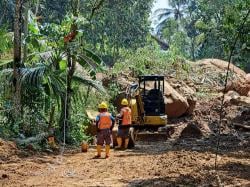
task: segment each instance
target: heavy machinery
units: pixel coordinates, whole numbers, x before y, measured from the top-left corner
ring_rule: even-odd
[[[154,132],[158,131],[158,128],[166,125],[167,121],[167,117],[165,114],[164,96],[163,98],[164,90],[164,76],[160,75],[147,75],[143,76],[139,76],[138,83],[134,83],[128,86],[126,90],[126,97],[129,101],[132,113],[132,125],[130,129],[130,136],[129,147],[133,147],[137,138],[139,132],[145,131],[150,132]]]
[[[144,76],[139,76],[138,83],[134,83],[129,85],[128,86],[125,93],[121,98],[121,99],[125,97],[128,99],[129,103],[132,113],[132,125],[129,132],[130,136],[129,143],[129,148],[134,147],[135,143],[143,133],[147,138],[152,139],[158,138],[164,136],[166,139],[166,133],[159,132],[159,129],[167,124],[167,117],[165,114],[164,96],[163,98],[164,90],[164,76],[160,75],[146,75]],[[113,135],[113,146],[117,145],[116,139],[117,135],[118,126],[116,125],[113,129],[112,133]],[[96,111],[86,111],[90,119],[95,120],[95,116],[99,113]],[[95,124],[89,128],[89,134],[94,135],[96,134]],[[117,101],[117,105],[118,104],[122,101]],[[118,105],[118,110],[121,108]]]

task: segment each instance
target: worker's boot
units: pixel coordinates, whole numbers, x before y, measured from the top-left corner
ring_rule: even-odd
[[[93,158],[100,158],[101,156],[101,150],[102,146],[101,145],[97,145],[97,155]]]
[[[122,138],[118,137],[117,138],[117,142],[118,146],[115,148],[118,150],[120,150],[122,145]]]
[[[109,158],[110,154],[109,156],[110,150],[110,145],[106,145],[105,148],[106,153],[106,157],[104,158]]]
[[[125,141],[124,148],[127,149],[128,148],[129,138],[126,138]]]

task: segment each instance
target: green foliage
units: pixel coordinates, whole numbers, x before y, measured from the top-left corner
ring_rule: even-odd
[[[193,60],[203,58],[211,58],[228,59],[229,53],[232,47],[236,37],[238,35],[238,40],[236,47],[235,53],[233,57],[233,61],[240,66],[246,66],[249,62],[249,39],[248,35],[250,26],[249,17],[241,30],[239,30],[244,18],[249,10],[249,0],[234,0],[230,1],[224,0],[216,0],[211,3],[205,0],[200,0],[196,1],[191,0],[187,1],[170,1],[170,9],[160,9],[155,12],[155,14],[159,19],[158,33],[165,38],[170,45],[170,47],[177,49],[184,56]]]
[[[36,20],[34,15],[29,10],[28,34],[25,40],[28,50],[28,57],[25,63],[25,68],[19,68],[21,84],[22,119],[18,121],[12,117],[13,107],[11,91],[12,92],[13,69],[8,69],[4,68],[0,73],[1,79],[1,86],[0,99],[0,116],[4,125],[0,127],[6,138],[21,135],[25,137],[33,136],[39,133],[48,131],[52,126],[56,133],[61,130],[59,122],[61,117],[60,114],[64,107],[60,101],[64,101],[66,89],[68,68],[69,64],[68,59],[65,54],[70,52],[70,57],[76,61],[78,74],[73,76],[72,80],[75,87],[72,93],[74,99],[73,110],[80,109],[74,112],[70,122],[71,125],[69,133],[73,144],[86,138],[84,135],[84,130],[88,122],[85,112],[87,105],[82,105],[82,102],[78,102],[76,95],[81,95],[76,88],[85,85],[92,87],[101,91],[105,95],[105,91],[99,82],[93,80],[97,71],[102,71],[102,60],[90,50],[86,49],[82,44],[81,38],[84,33],[80,31],[74,41],[65,46],[63,40],[64,36],[70,32],[72,23],[80,22],[80,24],[84,24],[84,19],[75,20],[74,16],[66,16],[60,25],[56,24],[50,24],[40,25]],[[50,112],[55,105],[55,114],[52,116]],[[55,122],[51,123],[51,117]]]
[[[129,0],[125,1],[121,0],[115,2],[109,1],[105,1],[100,9],[94,16],[90,23],[84,26],[83,29],[87,33],[83,36],[92,49],[96,51],[102,56],[104,56],[105,61],[112,64],[116,60],[119,55],[121,50],[125,48],[131,48],[135,49],[142,46],[146,45],[146,37],[149,30],[149,21],[148,21],[150,10],[152,4],[152,0],[147,1],[139,0]],[[82,8],[81,13],[87,17],[91,14],[91,11],[93,7],[92,1],[88,0],[83,4]]]
[[[0,41],[1,39],[0,46],[0,59],[7,51],[8,53],[11,48],[13,44],[12,43],[11,37],[11,33],[8,33],[8,31],[6,27],[0,27]]]
[[[120,62],[115,64],[112,70],[111,75],[115,76],[119,76],[120,73],[128,73],[132,72],[131,76],[136,77],[140,75],[151,74],[160,74],[167,75],[168,73],[173,71],[173,66],[180,63],[185,65],[185,60],[183,56],[181,56],[179,51],[175,48],[171,48],[170,50],[166,52],[159,49],[159,47],[151,45],[151,46],[140,48],[136,51],[124,51],[123,55]],[[180,69],[184,69],[181,66]]]

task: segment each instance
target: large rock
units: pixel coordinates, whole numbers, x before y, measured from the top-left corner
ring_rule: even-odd
[[[225,94],[224,101],[223,102],[228,104],[229,103],[230,103],[232,99],[236,99],[241,96],[236,92],[231,90]]]
[[[237,92],[230,90],[230,91],[226,93],[224,99],[224,103],[229,104],[237,105],[241,106],[245,106],[250,107],[250,97],[244,96],[240,96]]]
[[[249,83],[245,80],[244,82],[238,81],[232,81],[227,84],[226,88],[226,92],[231,91],[235,91],[241,95],[242,96],[248,96],[248,94],[250,91],[250,83]]]
[[[230,102],[233,104],[243,106],[250,107],[250,97],[242,96],[236,98],[232,98]]]
[[[187,111],[189,107],[189,105],[187,99],[185,98],[180,94],[171,86],[170,85],[167,81],[164,82],[165,86],[164,90],[165,90],[164,96],[165,110],[166,113],[169,118],[179,117],[185,114]]]
[[[246,83],[249,84],[250,84],[250,73],[248,73],[245,78],[246,79]]]

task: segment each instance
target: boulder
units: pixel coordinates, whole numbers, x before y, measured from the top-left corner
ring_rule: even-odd
[[[164,95],[165,111],[168,117],[168,118],[172,118],[179,117],[185,114],[187,111],[189,107],[189,105],[187,99],[185,98],[180,94],[171,86],[170,85],[166,80],[165,82],[165,89],[164,87],[165,92]]]
[[[226,92],[231,91],[231,90],[235,91],[241,95],[242,96],[247,96],[250,90],[250,84],[248,84],[245,80],[244,82],[238,81],[231,81],[227,84],[226,88]]]
[[[235,99],[241,96],[236,92],[232,90],[230,90],[230,91],[226,93],[224,99],[224,103],[231,103],[229,102],[233,99]]]
[[[248,84],[250,84],[250,73],[246,74],[246,77],[245,77],[247,85]]]
[[[250,107],[250,97],[242,96],[239,97],[231,99],[231,101],[230,102],[235,105],[246,106],[246,107]]]

